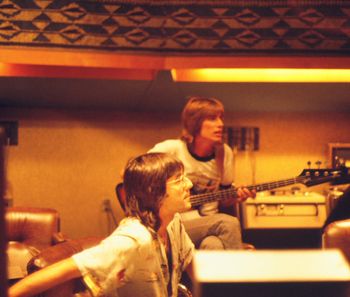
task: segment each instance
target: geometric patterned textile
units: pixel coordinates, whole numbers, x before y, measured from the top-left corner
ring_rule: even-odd
[[[36,47],[123,52],[141,51],[148,53],[161,53],[221,55],[250,54],[299,54],[308,55],[341,54],[348,55],[350,51],[350,1],[207,1],[203,0],[191,1],[182,0],[172,1],[116,1],[24,0],[0,0],[0,46]]]

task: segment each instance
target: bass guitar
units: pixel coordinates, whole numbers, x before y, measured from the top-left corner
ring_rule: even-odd
[[[299,176],[287,179],[277,181],[258,184],[254,185],[250,185],[245,187],[251,191],[259,192],[264,191],[271,190],[282,187],[299,183],[304,185],[308,187],[324,183],[331,182],[335,180],[340,178],[349,176],[349,169],[344,167],[345,168],[327,169],[304,169]],[[228,189],[211,192],[200,194],[191,195],[190,200],[192,207],[197,207],[205,203],[209,202],[218,201],[226,199],[233,199],[238,197],[237,188],[232,187]],[[122,208],[125,210],[125,194],[122,183],[119,183],[116,187],[116,191],[117,197]]]

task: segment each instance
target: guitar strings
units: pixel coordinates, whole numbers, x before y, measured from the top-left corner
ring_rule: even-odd
[[[222,190],[215,192],[210,192],[201,194],[197,194],[190,197],[191,204],[194,206],[200,205],[206,202],[210,202],[237,196],[237,188],[229,188],[231,189]],[[288,179],[275,182],[265,183],[245,187],[250,190],[255,190],[259,192],[261,191],[274,189],[280,187],[301,182],[306,179],[304,177],[297,177]]]

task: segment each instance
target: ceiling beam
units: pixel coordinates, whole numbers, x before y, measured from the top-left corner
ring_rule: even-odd
[[[350,57],[346,56],[223,56],[209,56],[195,55],[177,56],[169,54],[162,54],[156,55],[144,54],[110,53],[87,51],[74,51],[50,49],[32,49],[6,48],[0,50],[0,76],[43,77],[90,78],[104,79],[149,80],[154,79],[158,70],[185,69],[212,68],[255,68],[280,68],[325,69],[350,69]]]

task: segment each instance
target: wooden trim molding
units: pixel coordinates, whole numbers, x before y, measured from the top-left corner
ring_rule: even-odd
[[[112,79],[130,79],[149,80],[153,79],[159,70],[183,69],[210,68],[295,68],[318,69],[322,68],[329,69],[350,69],[350,57],[324,56],[307,57],[307,56],[288,56],[283,57],[275,56],[257,56],[253,57],[241,56],[232,57],[195,55],[181,56],[172,55],[130,54],[103,53],[99,52],[83,51],[71,51],[36,49],[7,48],[0,49],[0,76],[65,77],[70,77]]]

